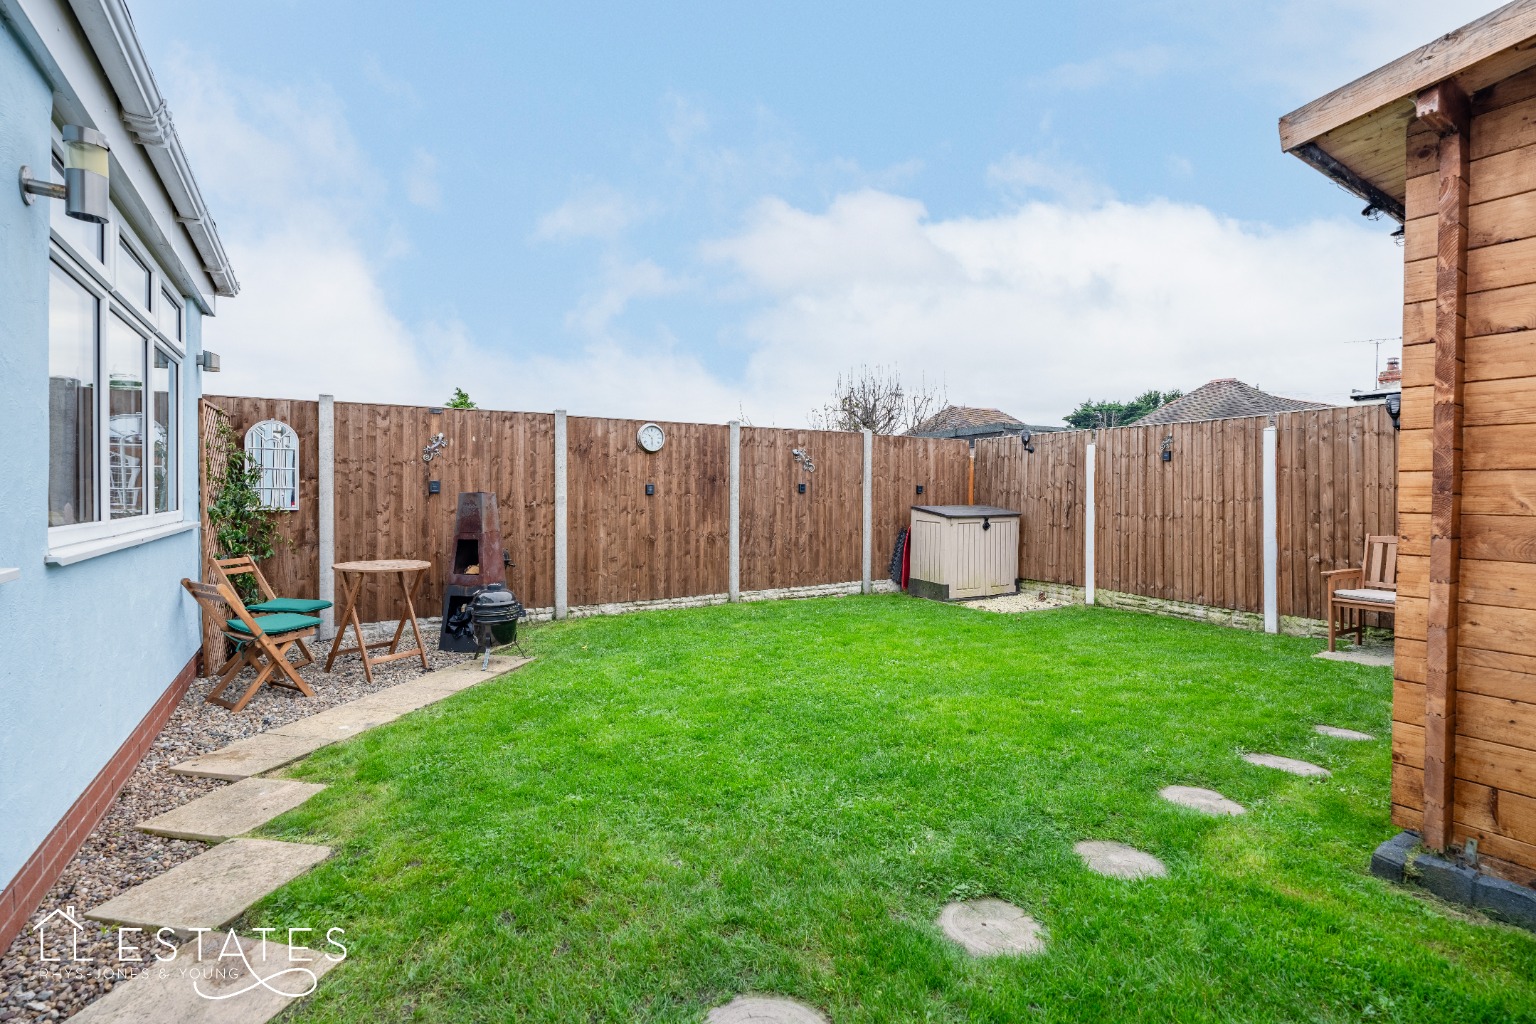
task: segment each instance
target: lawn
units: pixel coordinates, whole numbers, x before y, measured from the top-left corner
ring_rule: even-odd
[[[1536,938],[1368,876],[1369,852],[1396,831],[1388,823],[1390,672],[1312,659],[1320,643],[1093,608],[1004,616],[892,596],[757,604],[579,620],[530,630],[535,664],[308,759],[291,773],[331,788],[266,828],[267,836],[333,844],[336,857],[255,908],[247,926],[345,928],[349,957],[290,1018],[302,1022],[700,1021],[707,1009],[745,991],[785,994],[819,1007],[836,1024],[858,1021],[1536,1021]],[[932,924],[946,901],[985,895],[1012,900],[1049,928],[1048,950],[1038,957],[971,960]],[[1125,883],[1088,873],[1071,849],[1079,839],[1120,840],[1163,858],[1169,877]],[[1210,818],[1163,802],[1156,791],[1170,783],[1210,787],[1250,808],[1242,818]],[[1331,780],[1303,780],[1241,761],[1247,750],[1292,755],[1332,768]],[[1315,735],[1315,722],[1369,731],[1378,741],[1352,744]]]

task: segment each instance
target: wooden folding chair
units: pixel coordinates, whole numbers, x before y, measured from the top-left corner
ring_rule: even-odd
[[[246,610],[259,615],[285,613],[312,616],[325,609],[333,607],[330,601],[278,597],[253,559],[248,556],[240,556],[235,558],[215,559],[214,563],[224,582],[238,593],[238,589],[234,587],[233,577],[244,575],[253,575],[261,601],[247,605]],[[297,644],[304,658],[299,667],[313,663],[316,659],[301,638]]]
[[[228,583],[205,583],[182,579],[182,585],[196,600],[219,631],[235,645],[237,652],[206,699],[236,712],[243,709],[262,686],[268,683],[297,690],[312,698],[315,693],[298,673],[297,667],[287,659],[287,650],[314,634],[321,622],[318,618],[290,613],[280,613],[252,616]],[[256,677],[236,702],[227,700],[221,695],[246,666],[257,671]],[[226,618],[230,611],[236,617]]]
[[[1357,647],[1363,642],[1366,613],[1371,612],[1395,616],[1397,536],[1367,536],[1361,568],[1327,571],[1323,573],[1327,599],[1328,633],[1328,651],[1335,651],[1337,634],[1354,632]]]

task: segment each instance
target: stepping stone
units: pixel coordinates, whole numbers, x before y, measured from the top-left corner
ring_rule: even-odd
[[[445,690],[413,687],[409,684],[402,684],[362,697],[343,706],[358,712],[393,712],[397,717],[444,699],[450,694]]]
[[[245,833],[302,804],[326,786],[285,779],[248,778],[211,792],[184,805],[139,824],[138,829],[149,834],[216,844]]]
[[[320,746],[342,741],[374,727],[385,724],[399,717],[401,712],[381,708],[375,705],[355,706],[360,702],[354,701],[293,722],[270,731],[267,735],[271,735],[323,741]]]
[[[113,989],[70,1019],[77,1024],[142,1024],[150,1021],[183,1024],[264,1024],[315,987],[319,979],[339,963],[324,953],[340,954],[334,948],[318,951],[239,936],[231,941],[227,932],[201,934],[199,942],[190,942],[178,948],[174,959],[161,963],[152,958],[165,949],[154,944],[153,937],[138,943],[144,964],[124,963],[124,967],[144,967],[141,973]],[[236,942],[242,955],[235,955]]]
[[[482,671],[480,658],[454,665],[444,669],[428,673],[403,685],[423,689],[434,689],[454,693],[493,679],[520,668],[533,659],[523,657],[491,656],[489,671]]]
[[[1322,735],[1338,739],[1352,741],[1371,741],[1375,739],[1374,735],[1363,732],[1319,724],[1314,727],[1316,732]]]
[[[1165,865],[1154,856],[1124,844],[1106,841],[1081,841],[1074,846],[1074,850],[1084,861],[1089,870],[1107,877],[1126,879],[1137,879],[1151,877],[1164,877],[1168,874]]]
[[[943,908],[938,923],[944,934],[974,956],[986,956],[1042,953],[1045,948],[1045,928],[1016,905],[994,898],[984,899],[950,903]]]
[[[1211,815],[1229,815],[1234,816],[1243,814],[1247,811],[1243,806],[1226,798],[1221,794],[1213,790],[1195,787],[1177,786],[1169,786],[1159,791],[1159,795],[1167,801]]]
[[[332,741],[318,738],[283,735],[278,732],[268,732],[237,741],[224,748],[194,758],[169,768],[172,773],[190,776],[235,781],[272,770],[300,759]]]
[[[1243,759],[1251,764],[1272,768],[1298,776],[1311,777],[1329,777],[1332,773],[1327,769],[1305,761],[1269,754],[1250,753],[1243,755]]]
[[[237,839],[224,843],[144,883],[129,889],[85,914],[97,921],[143,928],[151,932],[164,926],[186,933],[198,928],[219,929],[239,917],[247,908],[331,856],[329,847],[267,840]]]
[[[1330,652],[1325,650],[1314,655],[1318,659],[1358,664],[1373,667],[1392,667],[1394,663],[1393,648],[1352,648],[1352,649]]]
[[[711,1009],[706,1018],[707,1024],[827,1024],[827,1020],[821,1013],[806,1005],[790,999],[760,996],[740,996],[725,1005]]]

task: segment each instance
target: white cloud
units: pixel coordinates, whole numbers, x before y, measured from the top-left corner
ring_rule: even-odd
[[[754,348],[745,389],[781,417],[815,406],[838,371],[863,362],[899,363],[904,373],[946,380],[951,401],[1002,408],[1033,422],[1053,422],[1085,397],[1127,397],[1151,387],[1189,387],[1229,375],[1292,396],[1343,401],[1349,388],[1366,384],[1371,360],[1341,342],[1395,332],[1400,252],[1382,230],[1328,220],[1281,231],[1220,218],[1203,207],[1161,201],[1076,208],[1037,201],[1000,216],[932,221],[916,201],[876,192],[840,196],[824,213],[807,213],[775,199],[762,203],[743,234],[710,244],[706,254],[735,268],[765,299],[743,330]]]
[[[1055,156],[1012,153],[990,165],[986,173],[988,183],[1017,198],[1043,195],[1055,197],[1070,205],[1088,205],[1112,199],[1113,192],[1078,165]]]
[[[1054,67],[1033,79],[1038,86],[1057,91],[1081,91],[1097,88],[1113,81],[1120,81],[1130,77],[1147,79],[1161,74],[1172,65],[1172,52],[1165,46],[1149,45],[1141,47],[1116,49],[1084,61],[1064,63]]]
[[[644,261],[616,268],[579,322],[593,333],[580,346],[492,349],[477,342],[459,321],[408,323],[398,314],[381,279],[381,263],[409,251],[409,240],[389,214],[387,183],[356,145],[341,105],[320,82],[280,90],[237,78],[183,55],[164,64],[168,92],[176,98],[177,122],[242,284],[240,296],[220,302],[217,317],[204,322],[204,344],[223,355],[224,372],[205,381],[210,393],[306,398],[332,392],[339,400],[428,404],[444,402],[455,386],[463,386],[483,407],[546,410],[557,407],[592,415],[661,416],[722,420],[737,411],[737,397],[664,334],[634,341],[605,334],[608,318],[636,296],[664,293],[677,285],[662,269]]]
[[[613,320],[623,313],[634,299],[675,294],[688,288],[688,282],[671,274],[650,259],[631,262],[610,261],[605,269],[604,282],[600,289],[584,297],[578,307],[567,316],[567,325],[599,340],[611,337]]]
[[[627,198],[623,193],[607,184],[596,184],[586,188],[540,218],[535,233],[536,238],[554,241],[565,241],[590,238],[612,239],[650,213],[648,208]]]
[[[439,165],[437,158],[425,150],[418,148],[413,151],[412,160],[405,173],[405,184],[407,198],[412,204],[429,209],[436,209],[441,205],[442,193],[438,178]]]

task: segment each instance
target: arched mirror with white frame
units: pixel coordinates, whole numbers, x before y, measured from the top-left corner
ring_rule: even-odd
[[[262,508],[283,511],[293,511],[298,509],[299,461],[298,438],[292,427],[280,420],[268,419],[255,424],[246,432],[244,445],[249,462],[260,470],[259,493]]]

